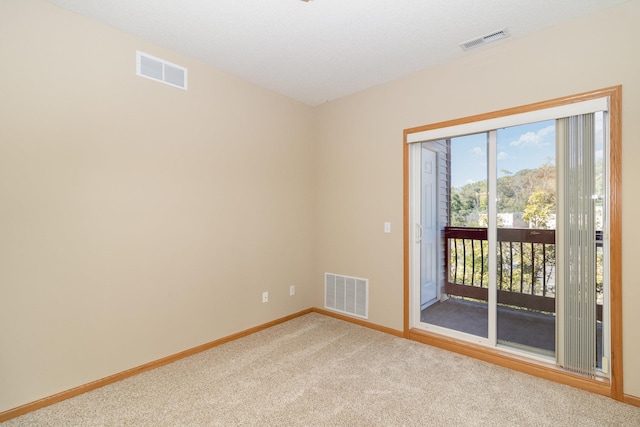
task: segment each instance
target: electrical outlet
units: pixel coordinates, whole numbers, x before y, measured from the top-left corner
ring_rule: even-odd
[[[291,285],[290,288],[289,292],[290,296],[294,296],[295,294],[295,285]]]
[[[262,301],[263,303],[267,303],[268,301],[268,292],[264,291],[266,292],[263,292],[262,297]]]

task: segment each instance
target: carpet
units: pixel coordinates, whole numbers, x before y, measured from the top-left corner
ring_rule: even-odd
[[[8,421],[4,426],[313,426],[640,426],[640,409],[611,399],[359,326],[315,313],[311,313],[229,343]]]

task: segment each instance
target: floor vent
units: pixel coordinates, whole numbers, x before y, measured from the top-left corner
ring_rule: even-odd
[[[505,28],[501,30],[495,31],[486,35],[475,38],[466,42],[460,44],[460,47],[465,51],[500,39],[508,37],[509,33]]]
[[[187,90],[187,69],[164,60],[160,59],[139,51],[136,52],[136,71],[137,75],[146,78],[185,90]]]
[[[368,279],[359,278],[328,273],[325,273],[325,308],[367,319],[368,317]]]

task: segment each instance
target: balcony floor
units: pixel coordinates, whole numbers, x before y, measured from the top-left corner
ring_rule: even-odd
[[[498,306],[497,323],[498,343],[541,355],[555,357],[555,315],[551,314],[516,309],[510,307]],[[488,310],[486,302],[452,297],[444,301],[436,303],[422,310],[421,315],[421,321],[430,324],[486,338],[487,337],[488,323],[487,314]],[[598,366],[601,359],[602,349],[602,332],[601,323],[598,321],[596,345]]]

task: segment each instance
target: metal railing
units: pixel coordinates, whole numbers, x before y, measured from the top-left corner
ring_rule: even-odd
[[[555,230],[541,229],[497,228],[498,253],[497,274],[497,303],[551,313],[555,313]],[[445,227],[444,233],[446,246],[445,259],[447,275],[445,290],[447,294],[487,301],[488,297],[488,251],[487,228],[475,227]],[[598,231],[596,235],[597,250],[602,251],[602,233]],[[598,304],[597,309],[598,320],[602,318],[602,305]]]

